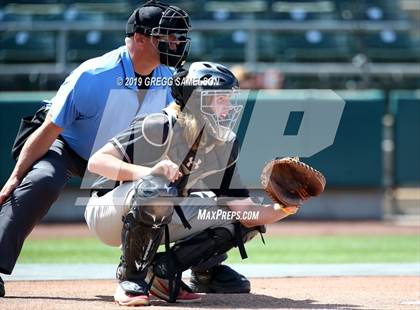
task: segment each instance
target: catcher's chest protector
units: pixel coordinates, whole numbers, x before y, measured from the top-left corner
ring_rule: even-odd
[[[185,138],[185,129],[177,121],[173,111],[165,108],[164,113],[159,113],[138,118],[132,126],[132,132],[128,131],[122,138],[119,144],[124,144],[125,141],[130,141],[124,146],[128,157],[132,159],[132,163],[150,167],[162,160],[169,159],[179,166],[184,177],[176,183],[177,186],[182,196],[186,196],[187,191],[193,187],[198,181],[212,175],[225,170],[236,162],[237,158],[237,144],[234,140],[222,144],[210,143],[204,146],[199,146],[202,134],[198,134],[193,145],[188,144]],[[216,187],[222,183],[215,184]]]
[[[180,193],[186,196],[186,192],[194,186],[199,181],[209,176],[225,170],[237,162],[237,144],[233,141],[225,143],[220,145],[214,144],[202,147],[198,147],[197,151],[193,146],[189,146],[184,137],[183,129],[179,126],[175,126],[173,129],[173,136],[167,155],[171,160],[177,164],[180,164],[180,169],[184,177],[179,181],[178,186]],[[219,184],[213,184],[217,187],[220,186],[222,179]]]

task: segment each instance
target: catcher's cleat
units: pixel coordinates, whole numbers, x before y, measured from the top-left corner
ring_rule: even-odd
[[[250,293],[250,283],[248,279],[234,270],[229,267],[225,265],[219,265],[209,269],[205,271],[192,271],[191,275],[190,286],[193,291],[197,293],[208,293],[231,294]]]
[[[129,281],[126,281],[118,283],[116,291],[114,295],[114,299],[117,304],[123,306],[150,306],[148,291],[146,282],[142,281],[133,282]]]
[[[155,296],[165,301],[169,301],[169,289],[166,281],[156,277],[155,276],[152,285],[150,289],[150,293]],[[201,296],[191,291],[191,289],[186,285],[181,283],[181,287],[178,295],[176,301],[180,303],[186,303],[201,302]]]
[[[0,297],[4,297],[5,295],[5,289],[4,282],[0,276]]]

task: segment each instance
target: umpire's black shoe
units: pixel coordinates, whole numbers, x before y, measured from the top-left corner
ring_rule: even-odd
[[[5,295],[5,291],[4,282],[0,276],[0,297],[4,297]]]
[[[205,271],[192,271],[191,275],[190,286],[193,291],[197,293],[217,293],[221,294],[226,293],[226,294],[237,293],[250,293],[250,283],[248,279],[244,276],[235,271],[229,267],[225,265],[219,265],[211,268]]]

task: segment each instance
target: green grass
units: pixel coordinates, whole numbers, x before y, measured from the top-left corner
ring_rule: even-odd
[[[283,237],[268,237],[264,246],[258,236],[246,246],[249,258],[243,263],[364,263],[379,262],[383,263],[414,262],[420,262],[420,237],[415,235],[407,236],[319,236],[309,237],[305,236]],[[106,246],[95,239],[65,239],[30,240],[26,242],[18,263],[115,263],[119,261],[120,249]],[[242,261],[237,250],[233,249],[229,254],[229,262],[234,263]]]
[[[266,246],[262,245],[260,240],[254,240],[246,247],[249,254],[249,262],[262,263],[372,263],[379,262],[383,263],[414,262],[420,262],[420,240],[419,236],[318,236],[314,237],[279,237],[267,239]],[[232,251],[230,257],[232,262],[240,261],[240,257],[238,251]]]

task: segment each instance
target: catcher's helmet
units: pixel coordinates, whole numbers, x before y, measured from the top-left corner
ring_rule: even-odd
[[[223,65],[211,62],[193,62],[188,70],[183,69],[179,69],[174,76],[174,80],[171,87],[172,95],[181,109],[194,115],[197,119],[202,121],[208,132],[218,140],[225,141],[231,137],[232,130],[235,125],[242,107],[238,102],[239,82],[231,71]],[[218,99],[224,98],[223,101]]]
[[[156,36],[158,39],[158,50],[160,54],[160,63],[177,68],[181,67],[186,60],[190,49],[191,42],[187,35],[191,28],[190,18],[188,13],[178,7],[152,0],[147,2],[143,5],[134,11],[128,20],[126,26],[126,36],[131,36],[135,33],[140,33],[149,36]],[[167,35],[175,36],[175,40],[168,41]],[[170,49],[170,43],[176,43],[176,49]]]

